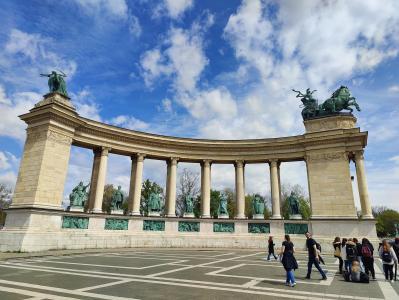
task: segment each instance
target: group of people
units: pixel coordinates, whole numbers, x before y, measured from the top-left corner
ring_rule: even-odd
[[[342,274],[347,281],[368,283],[370,276],[375,281],[374,256],[374,248],[371,242],[367,238],[363,238],[361,242],[355,238],[343,239],[336,237],[333,243],[334,255],[339,261],[339,273]],[[276,261],[279,257],[286,272],[286,286],[295,287],[296,283],[294,272],[298,268],[298,264],[294,255],[295,248],[289,235],[285,235],[280,251],[276,257],[274,250],[275,244],[271,235],[268,240],[268,252],[267,261],[273,256]],[[394,276],[394,265],[396,270],[399,254],[399,238],[396,238],[394,242],[390,244],[389,240],[383,240],[378,249],[378,254],[381,259],[386,280],[393,282]],[[320,263],[325,264],[321,254],[321,247],[312,237],[311,233],[306,232],[306,246],[308,253],[307,275],[304,279],[310,279],[313,265],[318,270],[323,280],[327,280],[326,272],[320,267]]]
[[[333,243],[334,251],[334,256],[339,259],[339,272],[344,275],[345,280],[350,281],[368,283],[370,277],[375,281],[374,256],[374,247],[366,237],[362,239],[361,244],[356,238],[342,239],[336,237]],[[399,238],[396,238],[394,242],[390,244],[389,240],[384,240],[379,244],[378,254],[382,262],[384,274],[387,281],[393,281],[394,277],[393,267],[397,266],[399,254]]]
[[[294,272],[298,268],[298,264],[294,255],[295,251],[294,243],[293,244],[289,235],[285,235],[279,255],[282,264],[286,272],[286,285],[293,287],[297,284],[296,283]],[[321,256],[321,248],[319,244],[314,240],[308,231],[305,235],[307,239],[306,244],[308,252],[308,257],[307,272],[306,279],[310,279],[312,269],[313,265],[314,265],[321,275],[323,280],[328,280],[325,272],[320,266],[320,262],[324,263],[324,262]],[[270,236],[268,242],[268,255],[267,259],[268,261],[272,255],[277,261],[277,257],[274,252],[274,245],[273,237]]]

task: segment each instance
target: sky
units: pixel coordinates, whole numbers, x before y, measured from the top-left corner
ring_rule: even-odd
[[[395,0],[376,1],[330,1],[192,0],[111,0],[30,0],[0,0],[0,182],[14,187],[25,140],[25,124],[17,117],[33,107],[48,91],[46,79],[38,74],[60,69],[67,74],[67,88],[73,104],[81,116],[129,129],[181,137],[225,139],[267,138],[303,134],[304,129],[298,101],[291,89],[315,89],[319,102],[326,99],[341,85],[347,85],[363,111],[355,113],[361,131],[368,131],[368,143],[365,153],[367,177],[372,205],[383,205],[399,210],[399,14],[399,2]],[[64,195],[68,195],[79,180],[89,182],[93,155],[89,150],[72,147]],[[268,164],[246,165],[246,192],[266,195],[270,193]],[[119,185],[128,192],[130,169],[130,158],[110,154],[106,182]],[[303,162],[281,164],[282,183],[299,184],[307,190],[306,167]],[[234,167],[230,165],[212,165],[212,189],[234,188]],[[166,162],[146,159],[143,176],[165,186]],[[196,164],[181,163],[178,167],[180,173],[185,168],[199,173],[200,169]],[[357,207],[359,203],[355,179],[353,184]],[[350,172],[356,176],[353,164]]]

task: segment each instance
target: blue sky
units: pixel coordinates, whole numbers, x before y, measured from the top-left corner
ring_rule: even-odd
[[[295,135],[304,133],[298,100],[290,89],[317,89],[317,97],[323,101],[340,85],[347,85],[363,110],[356,114],[360,128],[370,132],[365,155],[370,194],[373,205],[385,205],[398,209],[399,179],[399,64],[398,54],[399,36],[399,3],[395,1],[345,1],[207,1],[189,0],[139,1],[117,0],[23,1],[0,1],[0,155],[0,181],[14,186],[25,137],[25,124],[16,117],[29,110],[47,91],[47,82],[37,74],[60,68],[68,74],[67,86],[73,102],[81,115],[115,125],[133,129],[169,135],[223,139],[258,138]],[[92,153],[73,147],[65,194],[69,192],[76,178],[89,179]],[[247,192],[269,193],[268,165],[251,165],[246,168]],[[108,172],[108,182],[122,185],[126,191],[129,181],[129,158],[111,156]],[[282,165],[283,182],[306,186],[306,171],[303,162]],[[234,170],[232,166],[218,165],[213,168],[212,183],[213,188],[234,187]],[[145,176],[164,184],[166,171],[164,162],[147,160],[145,164]],[[198,172],[199,166],[181,163],[179,169],[188,168]],[[357,199],[356,181],[354,193]]]

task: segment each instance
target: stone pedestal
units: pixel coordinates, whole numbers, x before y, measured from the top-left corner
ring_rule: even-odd
[[[79,206],[71,206],[69,209],[69,211],[74,212],[83,212],[84,210],[84,208]]]
[[[124,213],[124,211],[122,210],[111,210],[111,215],[123,215]]]
[[[153,217],[159,217],[160,215],[160,213],[158,212],[150,212],[149,211],[148,216]]]
[[[253,219],[264,219],[264,215],[262,214],[254,214],[253,217]]]
[[[294,220],[301,220],[302,219],[302,215],[298,214],[292,214],[294,215],[290,215],[289,218],[289,219]]]
[[[195,217],[194,213],[184,213],[183,217],[186,218],[194,218]]]
[[[218,214],[218,219],[228,219],[229,217],[229,215],[227,214],[220,214],[219,216]]]

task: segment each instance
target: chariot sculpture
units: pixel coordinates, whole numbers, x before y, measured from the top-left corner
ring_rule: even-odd
[[[345,86],[342,86],[335,91],[334,91],[330,98],[329,98],[319,105],[318,100],[313,97],[313,93],[317,91],[308,89],[303,93],[297,90],[291,90],[297,93],[296,97],[301,99],[302,105],[302,116],[304,120],[316,117],[326,116],[333,115],[337,114],[344,110],[348,110],[351,114],[353,111],[352,105],[355,107],[357,111],[361,111],[360,107],[356,101],[355,97],[351,96],[349,89]]]

